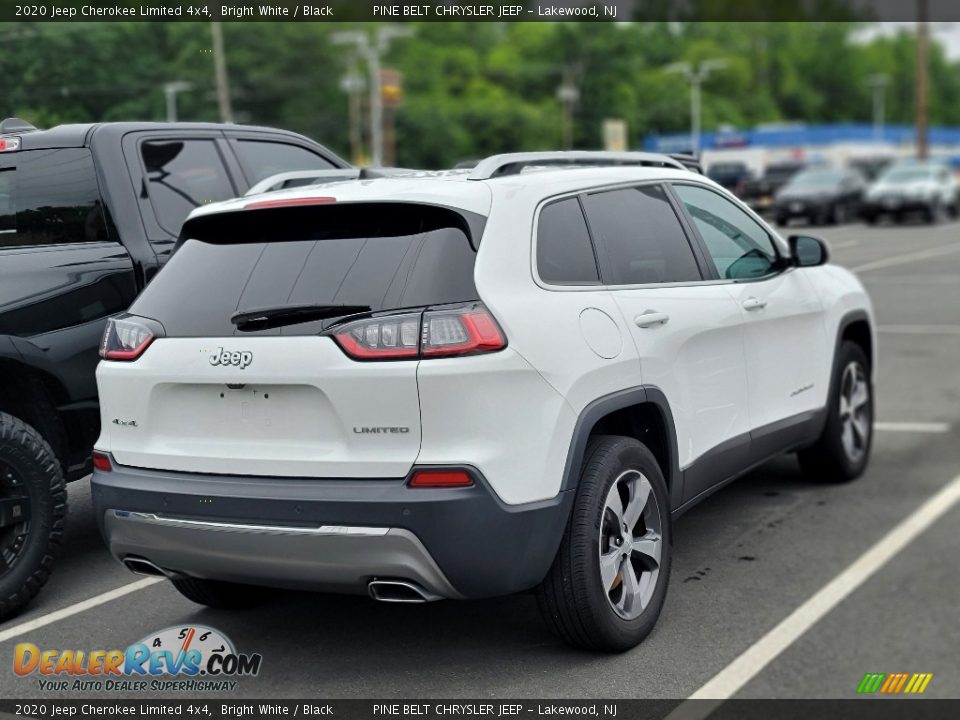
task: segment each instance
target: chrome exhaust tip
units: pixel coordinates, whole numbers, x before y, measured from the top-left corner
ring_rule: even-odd
[[[371,580],[368,585],[368,591],[372,599],[382,602],[403,603],[421,603],[430,602],[442,599],[441,597],[430,592],[413,582],[401,580]]]
[[[123,564],[132,572],[139,575],[158,577],[170,577],[172,574],[164,570],[148,560],[138,557],[127,557],[123,559]]]

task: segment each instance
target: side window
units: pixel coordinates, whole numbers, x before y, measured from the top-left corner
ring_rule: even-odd
[[[223,161],[214,141],[203,139],[182,140],[152,140],[143,142],[140,150],[147,177],[149,198],[160,226],[172,235],[178,235],[183,222],[192,210],[205,204],[229,199],[236,196]]]
[[[234,145],[245,176],[251,185],[278,173],[294,171],[324,169],[335,169],[332,164],[317,154],[299,146],[277,142],[240,140]]]
[[[544,282],[560,284],[599,284],[599,275],[589,234],[579,202],[575,197],[545,205],[538,218],[536,259],[539,276]]]
[[[94,166],[89,150],[82,148],[19,151],[5,157],[0,164],[0,247],[59,244],[104,241],[108,238]]]
[[[625,285],[682,282],[701,280],[701,275],[685,232],[662,187],[658,186],[643,186],[634,188],[601,192],[589,195],[585,199],[587,216],[597,242],[604,247],[609,266],[604,278],[606,284]]]
[[[690,214],[722,279],[748,279],[762,277],[774,271],[778,257],[774,244],[766,230],[745,212],[719,194],[709,189],[688,185],[678,184],[673,187]]]

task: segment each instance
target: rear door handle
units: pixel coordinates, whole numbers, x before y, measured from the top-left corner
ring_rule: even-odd
[[[637,327],[642,328],[649,328],[666,324],[669,320],[669,314],[657,312],[649,310],[636,316],[634,320]]]
[[[742,304],[743,308],[748,311],[754,311],[762,309],[766,307],[768,303],[755,297],[748,297]]]

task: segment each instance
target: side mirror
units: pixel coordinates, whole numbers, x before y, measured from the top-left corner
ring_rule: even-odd
[[[788,241],[794,266],[799,267],[810,267],[819,266],[827,263],[829,259],[829,253],[826,243],[821,239],[809,236],[796,235],[790,237]]]

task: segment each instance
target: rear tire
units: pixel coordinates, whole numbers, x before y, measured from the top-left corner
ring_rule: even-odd
[[[825,483],[841,483],[850,481],[862,475],[867,466],[872,446],[874,406],[869,362],[863,349],[855,343],[847,341],[842,343],[833,375],[827,409],[828,416],[821,436],[814,445],[799,452],[798,457],[804,474],[809,480]]]
[[[0,568],[0,622],[17,613],[36,595],[46,582],[60,551],[67,511],[65,484],[61,466],[51,447],[33,427],[6,413],[0,413],[0,501],[6,501],[7,506],[0,517]],[[16,523],[13,513],[23,517]]]
[[[572,513],[553,566],[537,591],[541,613],[553,630],[570,645],[591,650],[619,653],[637,646],[652,630],[662,609],[668,584],[672,556],[669,499],[664,477],[652,453],[636,439],[618,436],[596,436],[588,446]]]
[[[172,584],[183,596],[195,603],[209,607],[225,609],[251,607],[261,602],[267,596],[264,588],[221,581],[187,577],[179,577],[171,579]]]

